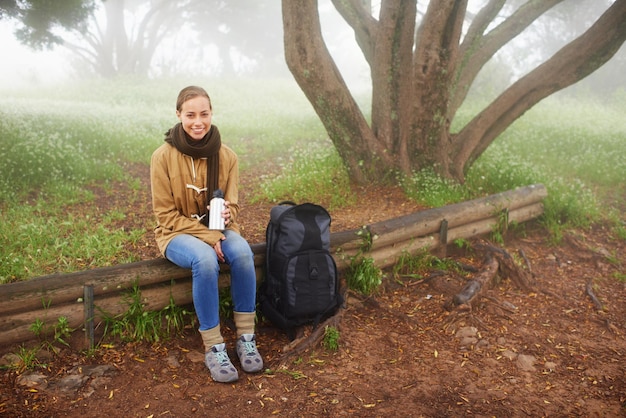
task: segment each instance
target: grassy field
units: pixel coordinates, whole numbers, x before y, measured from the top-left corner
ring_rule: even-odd
[[[136,239],[147,231],[119,231],[110,226],[125,215],[120,211],[112,211],[103,222],[94,225],[88,217],[74,218],[67,215],[67,206],[93,199],[86,185],[124,181],[138,188],[122,169],[127,162],[148,163],[151,153],[162,141],[162,133],[175,122],[174,103],[182,82],[178,80],[142,81],[128,80],[113,82],[103,81],[24,91],[6,91],[0,99],[0,135],[2,164],[0,168],[0,283],[31,278],[51,271],[67,271],[134,260],[134,255],[123,253],[124,241]],[[425,170],[401,181],[408,195],[430,206],[437,206],[533,183],[544,183],[549,191],[544,222],[556,235],[562,227],[584,227],[603,218],[614,219],[616,227],[620,229],[619,214],[602,202],[624,205],[626,159],[626,104],[615,100],[612,105],[551,98],[530,111],[501,136],[471,170],[464,187],[444,182]],[[320,189],[345,200],[340,191],[348,189],[348,180],[319,120],[293,81],[200,80],[211,94],[214,107],[214,122],[241,158],[242,171],[267,163],[283,169],[283,174],[263,181],[257,199],[278,200],[287,193],[298,200],[319,200]],[[92,260],[87,267],[75,260]]]

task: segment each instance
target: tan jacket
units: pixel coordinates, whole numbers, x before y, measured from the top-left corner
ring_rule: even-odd
[[[152,153],[150,170],[151,180],[152,203],[157,222],[155,233],[157,244],[162,255],[172,238],[179,234],[188,234],[197,237],[212,246],[224,235],[219,231],[213,231],[209,229],[192,215],[202,215],[205,211],[203,202],[206,191],[200,194],[196,191],[206,187],[207,159],[195,159],[182,153],[168,143],[164,143]],[[233,150],[222,144],[220,151],[219,187],[225,194],[224,199],[230,203],[231,220],[227,228],[240,232],[236,221],[239,210],[238,201],[238,185],[239,177],[237,156]]]

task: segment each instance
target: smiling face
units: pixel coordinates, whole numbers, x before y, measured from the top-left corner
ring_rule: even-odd
[[[200,95],[188,99],[182,103],[182,106],[176,112],[185,132],[194,140],[201,140],[208,132],[211,126],[212,116],[212,110],[210,100],[204,96]]]

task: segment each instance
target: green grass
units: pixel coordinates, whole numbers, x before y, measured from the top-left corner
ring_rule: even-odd
[[[626,121],[624,104],[616,101],[609,105],[553,97],[542,102],[513,124],[494,142],[469,170],[464,186],[438,178],[431,170],[424,170],[401,182],[408,195],[429,206],[439,206],[496,193],[531,184],[540,183],[545,185],[548,191],[542,221],[556,240],[565,228],[584,228],[595,222],[612,218],[611,209],[606,206],[605,201],[624,205],[626,162]],[[469,117],[462,113],[459,118],[461,122]],[[619,222],[613,222],[619,233]],[[466,113],[471,114],[473,110],[467,108]]]
[[[585,227],[610,215],[600,202],[609,200],[616,201],[623,198],[626,167],[626,122],[623,109],[612,107],[553,98],[530,110],[525,117],[513,124],[485,153],[472,168],[468,176],[468,185],[472,190],[490,193],[532,183],[543,183],[548,191],[545,207],[544,223],[553,231],[566,227]]]
[[[24,372],[26,370],[31,370],[37,368],[46,368],[46,364],[40,362],[37,356],[41,348],[42,347],[36,346],[32,347],[28,347],[21,345],[18,350],[16,354],[17,361],[10,364],[8,368],[16,370],[20,373]]]
[[[172,296],[168,305],[161,310],[155,311],[147,310],[144,305],[141,291],[137,284],[124,294],[123,301],[129,309],[116,317],[103,311],[103,321],[105,330],[103,340],[107,338],[118,338],[124,341],[143,341],[155,343],[181,334],[186,326],[193,324],[193,315],[183,307],[176,305]]]
[[[291,200],[297,203],[308,201],[321,203],[330,210],[349,205],[355,202],[356,198],[352,193],[347,172],[338,154],[330,143],[309,146],[305,149],[297,148],[290,152],[286,158],[279,158],[279,163],[281,167],[281,174],[266,176],[261,183],[260,190],[255,200],[265,199],[275,202]]]
[[[396,281],[403,283],[406,281],[420,280],[434,270],[447,271],[453,271],[459,274],[464,274],[459,267],[455,260],[448,258],[442,259],[433,255],[428,249],[423,249],[413,254],[406,252],[402,253],[392,268],[392,274]]]
[[[21,206],[15,205],[6,205],[2,211],[3,220],[0,226],[0,245],[3,249],[0,253],[0,282],[8,282],[48,274],[59,271],[73,271],[124,262],[137,261],[133,254],[123,254],[124,244],[137,239],[147,231],[134,230],[130,231],[112,227],[112,223],[115,219],[115,213],[97,217],[88,213],[68,214],[61,209],[66,205],[65,201],[53,199],[52,197]]]
[[[382,283],[383,273],[381,269],[375,265],[374,260],[370,257],[364,257],[360,256],[352,259],[345,274],[347,287],[362,294],[368,296],[374,293]]]
[[[440,207],[449,204],[465,200],[469,195],[466,188],[450,180],[438,176],[433,169],[424,169],[409,177],[402,177],[399,181],[407,196],[430,207]]]
[[[339,348],[340,332],[336,327],[326,325],[324,332],[324,336],[322,342],[322,346],[330,351],[337,351]]]
[[[170,79],[146,81],[125,79],[113,81],[102,80],[21,91],[4,91],[0,98],[0,214],[0,284],[56,272],[64,272],[137,260],[126,244],[152,232],[143,230],[125,231],[116,226],[127,215],[120,209],[104,214],[90,208],[94,198],[92,188],[97,186],[114,193],[113,184],[121,180],[136,189],[138,182],[125,170],[128,163],[148,164],[152,151],[161,144],[164,131],[177,122],[174,106],[177,93],[186,84],[198,84],[206,87],[212,97],[215,123],[220,129],[223,140],[240,155],[240,169],[266,174],[258,190],[251,191],[257,201],[276,202],[282,200],[313,201],[332,209],[353,203],[357,197],[351,191],[346,171],[311,106],[293,81],[259,80]],[[626,162],[626,100],[616,100],[610,105],[554,97],[542,102],[504,132],[470,170],[464,186],[440,179],[430,170],[424,170],[400,181],[409,196],[433,208],[534,183],[544,183],[549,191],[542,221],[556,240],[565,228],[583,228],[602,219],[611,219],[617,238],[626,236],[622,215],[604,202],[624,206]],[[468,106],[460,112],[456,125],[467,120],[475,110]]]
[[[116,181],[125,181],[133,185],[133,179],[125,172],[124,165],[129,162],[148,162],[150,153],[159,143],[159,132],[164,131],[153,105],[140,111],[145,102],[120,98],[118,92],[127,92],[124,85],[115,87],[94,82],[86,85],[74,85],[64,88],[3,94],[0,100],[0,157],[3,163],[0,167],[0,211],[3,221],[0,225],[0,283],[8,282],[60,271],[65,272],[122,262],[136,261],[136,255],[123,253],[124,244],[137,238],[148,231],[123,231],[113,225],[123,213],[96,214],[96,210],[75,211],[71,212],[66,209],[82,204],[88,206],[94,199],[89,187],[95,185],[106,188]],[[144,92],[152,91],[146,85]]]

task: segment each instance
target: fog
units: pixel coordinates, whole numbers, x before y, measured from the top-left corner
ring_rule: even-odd
[[[15,31],[18,26],[15,21],[4,19],[0,21],[0,51],[4,57],[8,57],[0,67],[0,89],[11,89],[49,85],[60,83],[78,78],[86,78],[96,75],[84,68],[84,63],[69,49],[59,45],[43,50],[35,50],[19,42],[15,36]],[[216,43],[209,42],[190,27],[183,25],[178,30],[165,37],[156,49],[147,74],[151,78],[175,75],[217,77],[225,75],[224,53]],[[356,43],[352,29],[348,26],[328,0],[321,0],[319,7],[324,35],[330,52],[351,90],[360,90],[370,87],[369,68]],[[280,5],[273,15],[274,48],[280,50],[281,57],[268,57],[272,62],[272,77],[291,77],[282,53],[282,28],[280,24]],[[247,57],[235,48],[224,46],[229,49],[226,54],[236,74],[242,76],[259,76],[260,59]],[[73,44],[84,44],[86,40],[78,38],[75,34],[63,32],[63,37]],[[141,16],[128,15],[125,24],[133,31]],[[104,12],[101,7],[96,14],[96,22],[99,27],[107,26]],[[223,32],[228,32],[229,28],[224,28]],[[246,35],[254,37],[254,32]]]
[[[179,25],[165,36],[150,58],[147,70],[139,74],[150,77],[188,75],[208,77],[233,76],[291,77],[282,54],[282,31],[279,2],[264,2],[269,5],[263,9],[268,26],[262,26],[267,32],[259,32],[259,26],[247,20],[237,20],[235,10],[230,10],[216,31],[201,34],[190,24]],[[488,74],[476,83],[500,83],[500,89],[536,66],[580,33],[594,21],[605,8],[596,7],[595,0],[577,0],[577,4],[583,8],[573,14],[569,2],[545,15],[499,52],[483,72]],[[32,50],[15,39],[16,22],[3,18],[0,22],[0,50],[5,58],[0,68],[0,89],[15,89],[42,86],[98,75],[77,51],[86,46],[85,39],[76,34],[61,32],[70,47],[58,46],[48,50]],[[319,7],[324,37],[330,52],[352,92],[371,89],[369,68],[354,38],[353,31],[343,20],[329,0],[319,0]],[[600,70],[571,89],[576,90],[609,93],[625,87],[626,48],[622,47],[616,56]],[[124,24],[129,37],[137,36],[137,30],[146,11],[140,8],[126,11]],[[104,8],[100,7],[90,25],[94,33],[107,26]],[[469,3],[470,13],[477,10],[485,2],[474,0]],[[207,9],[206,13],[219,23],[221,16]],[[559,13],[568,13],[568,24],[558,20]],[[252,33],[247,33],[237,24],[250,25]],[[254,41],[256,37],[261,38],[255,46]]]
[[[67,80],[72,71],[65,53],[59,49],[48,51],[37,51],[19,43],[14,34],[16,26],[13,22],[0,21],[0,52],[5,59],[0,67],[0,88],[20,88],[35,85],[60,83]]]

